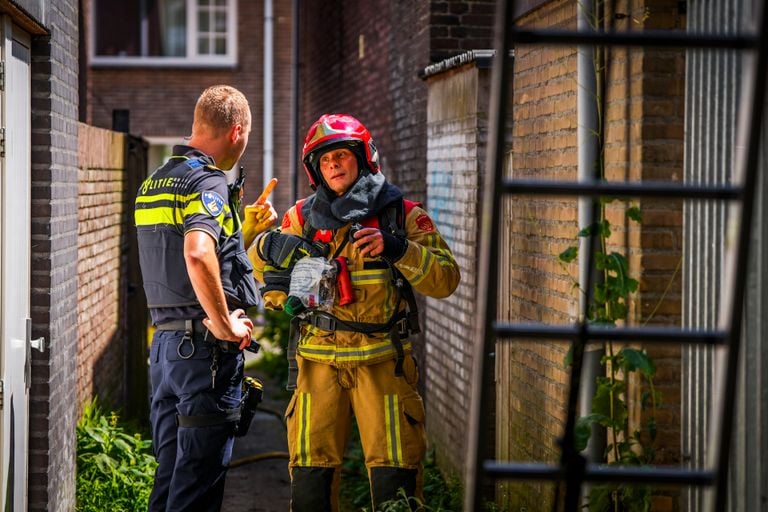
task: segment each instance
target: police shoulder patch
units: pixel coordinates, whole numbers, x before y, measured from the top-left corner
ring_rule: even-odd
[[[216,217],[223,211],[225,201],[221,195],[214,191],[204,191],[201,195],[201,200],[205,209],[211,216]]]

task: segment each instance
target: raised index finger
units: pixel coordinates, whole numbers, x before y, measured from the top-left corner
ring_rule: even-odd
[[[272,178],[267,185],[263,191],[255,202],[255,204],[263,204],[278,182],[278,178]]]

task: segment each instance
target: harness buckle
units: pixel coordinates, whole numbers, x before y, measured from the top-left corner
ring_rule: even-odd
[[[406,339],[409,335],[409,324],[408,319],[405,318],[399,321],[398,321],[396,325],[398,330],[398,333],[401,339]]]
[[[312,325],[322,330],[329,331],[336,331],[337,327],[337,321],[333,318],[320,315],[312,315]]]

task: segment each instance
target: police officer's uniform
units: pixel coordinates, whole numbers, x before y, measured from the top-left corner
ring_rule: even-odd
[[[215,340],[201,324],[205,314],[196,297],[187,271],[184,256],[184,236],[190,230],[203,230],[215,239],[223,286],[230,310],[257,305],[256,287],[252,275],[252,268],[244,249],[238,214],[231,200],[224,173],[215,167],[210,157],[190,147],[177,145],[170,160],[145,180],[138,191],[135,214],[143,281],[153,324],[157,327],[150,350],[150,364],[152,387],[151,421],[154,452],[159,463],[149,507],[152,511],[219,510],[222,501],[226,468],[230,460],[233,441],[233,427],[238,414],[243,374],[243,357],[236,344]]]

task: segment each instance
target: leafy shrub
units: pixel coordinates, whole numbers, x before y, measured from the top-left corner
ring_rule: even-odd
[[[278,383],[284,386],[287,381],[288,369],[288,364],[286,353],[290,328],[291,317],[283,311],[265,310],[254,315],[263,317],[263,327],[260,333],[255,334],[261,347],[258,353],[253,359],[248,362],[247,368],[261,371]]]
[[[77,465],[76,510],[80,512],[102,512],[106,510],[121,511],[146,511],[157,464],[151,452],[151,441],[142,439],[141,434],[137,433],[130,435],[118,424],[118,415],[113,412],[106,416],[95,401],[86,404],[82,417],[77,426]]]
[[[430,450],[424,462],[423,485],[424,501],[412,497],[409,504],[409,500],[402,491],[398,498],[384,503],[378,509],[384,512],[397,512],[415,510],[423,512],[448,512],[461,511],[463,507],[463,500],[461,484],[459,478],[455,476],[445,479],[436,464],[434,452]],[[370,512],[371,508],[370,487],[356,425],[354,425],[353,432],[342,467],[341,494],[341,510],[360,510],[366,512]]]

